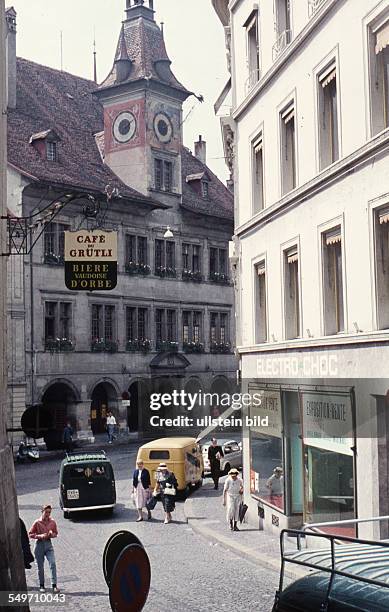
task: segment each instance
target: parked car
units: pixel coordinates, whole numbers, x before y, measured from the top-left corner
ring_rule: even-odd
[[[116,494],[114,472],[110,461],[103,450],[95,452],[88,452],[68,453],[66,457],[62,462],[60,470],[59,489],[59,501],[65,518],[69,518],[71,513],[89,510],[104,510],[108,513],[112,513],[116,502]]]
[[[238,440],[224,439],[218,439],[218,443],[222,448],[224,456],[221,460],[220,464],[221,466],[221,472],[227,474],[232,467],[237,468],[241,468],[243,463],[242,458],[243,457],[241,445]],[[208,440],[201,444],[204,466],[204,475],[210,474],[210,464],[208,458],[208,449],[212,441]]]

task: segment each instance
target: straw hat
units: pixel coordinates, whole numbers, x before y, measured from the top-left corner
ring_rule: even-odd
[[[228,475],[236,475],[234,474],[238,475],[239,474],[239,470],[235,468],[232,468],[228,473]]]

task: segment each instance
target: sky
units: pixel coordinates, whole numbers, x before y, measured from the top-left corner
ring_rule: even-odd
[[[224,182],[227,178],[228,171],[224,161],[219,119],[214,116],[213,105],[228,79],[223,28],[209,0],[154,0],[155,18],[158,23],[164,21],[164,32],[167,51],[172,63],[172,69],[178,79],[192,92],[204,95],[205,103],[200,103],[192,95],[184,104],[184,144],[193,151],[193,144],[200,134],[207,143],[207,164]],[[87,78],[93,78],[93,39],[96,38],[98,83],[102,81],[108,73],[112,65],[122,20],[125,16],[125,0],[5,0],[8,6],[14,6],[17,13],[17,55],[56,68],[61,69],[61,31],[62,44],[63,70]]]

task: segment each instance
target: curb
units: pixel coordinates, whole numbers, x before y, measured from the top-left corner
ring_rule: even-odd
[[[210,527],[203,524],[204,518],[196,518],[193,514],[193,499],[189,498],[184,502],[184,514],[187,524],[197,533],[207,538],[208,541],[220,544],[239,556],[256,564],[261,566],[266,569],[270,568],[279,574],[281,566],[281,559],[262,552],[257,552],[241,543],[233,540],[226,535],[220,534]],[[307,572],[297,568],[293,568],[292,564],[285,564],[284,576],[296,580],[307,575]]]

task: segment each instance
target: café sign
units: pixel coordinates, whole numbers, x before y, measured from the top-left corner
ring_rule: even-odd
[[[92,291],[97,290],[111,290],[115,288],[117,283],[117,232],[100,230],[81,230],[74,232],[65,232],[64,258],[65,264],[65,284],[68,289]]]

